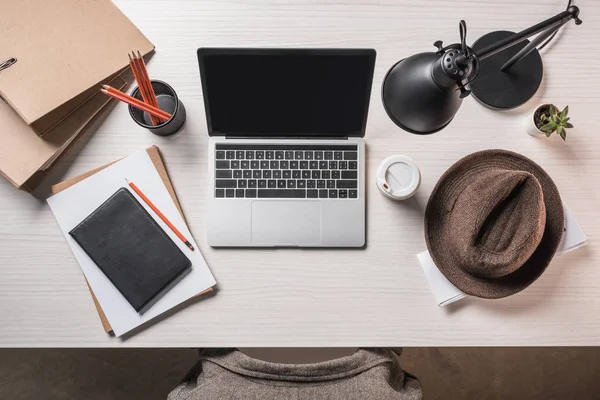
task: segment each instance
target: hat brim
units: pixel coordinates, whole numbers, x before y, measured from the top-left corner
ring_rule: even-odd
[[[564,212],[562,202],[557,187],[547,173],[533,161],[517,153],[504,150],[486,150],[471,154],[459,160],[444,173],[434,188],[427,205],[425,213],[425,240],[432,259],[442,274],[456,287],[467,294],[479,297],[492,299],[505,297],[521,291],[533,283],[545,270],[554,256],[562,238],[564,227]],[[530,258],[516,271],[503,277],[494,279],[483,279],[467,273],[448,256],[452,252],[451,243],[445,239],[448,226],[449,212],[458,193],[463,191],[475,175],[487,170],[498,169],[526,171],[535,176],[541,185],[546,209],[546,223],[544,233],[540,243]]]

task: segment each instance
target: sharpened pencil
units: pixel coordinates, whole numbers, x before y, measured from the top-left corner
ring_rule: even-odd
[[[192,245],[183,235],[149,199],[134,183],[126,179],[128,184],[142,199],[161,219],[176,235],[179,239],[183,241],[188,248],[193,251],[195,249]]]
[[[157,117],[161,118],[165,120],[169,120],[172,116],[172,115],[160,109],[145,103],[144,102],[118,90],[108,85],[103,85],[102,90],[101,88],[102,93],[117,99]]]
[[[141,72],[138,64],[135,59],[135,53],[131,53],[134,55],[128,54],[129,60],[129,64],[134,76],[136,82],[138,86],[138,89],[144,102],[152,106],[156,106],[152,102],[148,93],[142,72]],[[155,115],[150,114],[150,119],[153,126],[158,125],[159,121]]]
[[[137,56],[139,67],[142,73],[143,78],[146,82],[148,92],[148,96],[152,105],[159,108],[158,101],[156,97],[152,83],[149,76],[145,62],[141,54],[138,49]]]

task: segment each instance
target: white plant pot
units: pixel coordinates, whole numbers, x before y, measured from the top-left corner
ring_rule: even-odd
[[[552,104],[544,103],[539,105],[528,115],[526,120],[525,127],[526,132],[532,136],[537,137],[546,137],[546,134],[535,126],[534,118],[535,114],[540,108],[544,108]]]

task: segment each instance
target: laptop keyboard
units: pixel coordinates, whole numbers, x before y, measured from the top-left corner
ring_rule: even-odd
[[[289,198],[354,199],[358,198],[358,149],[356,145],[273,145],[217,144],[215,151],[215,197],[220,198]]]

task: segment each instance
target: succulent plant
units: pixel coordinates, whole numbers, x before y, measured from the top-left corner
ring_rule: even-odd
[[[549,105],[549,115],[545,113],[541,114],[540,119],[542,125],[539,129],[545,133],[548,138],[554,131],[564,140],[566,140],[566,129],[574,127],[569,121],[570,117],[568,117],[568,105],[562,111],[558,111],[554,105]]]

